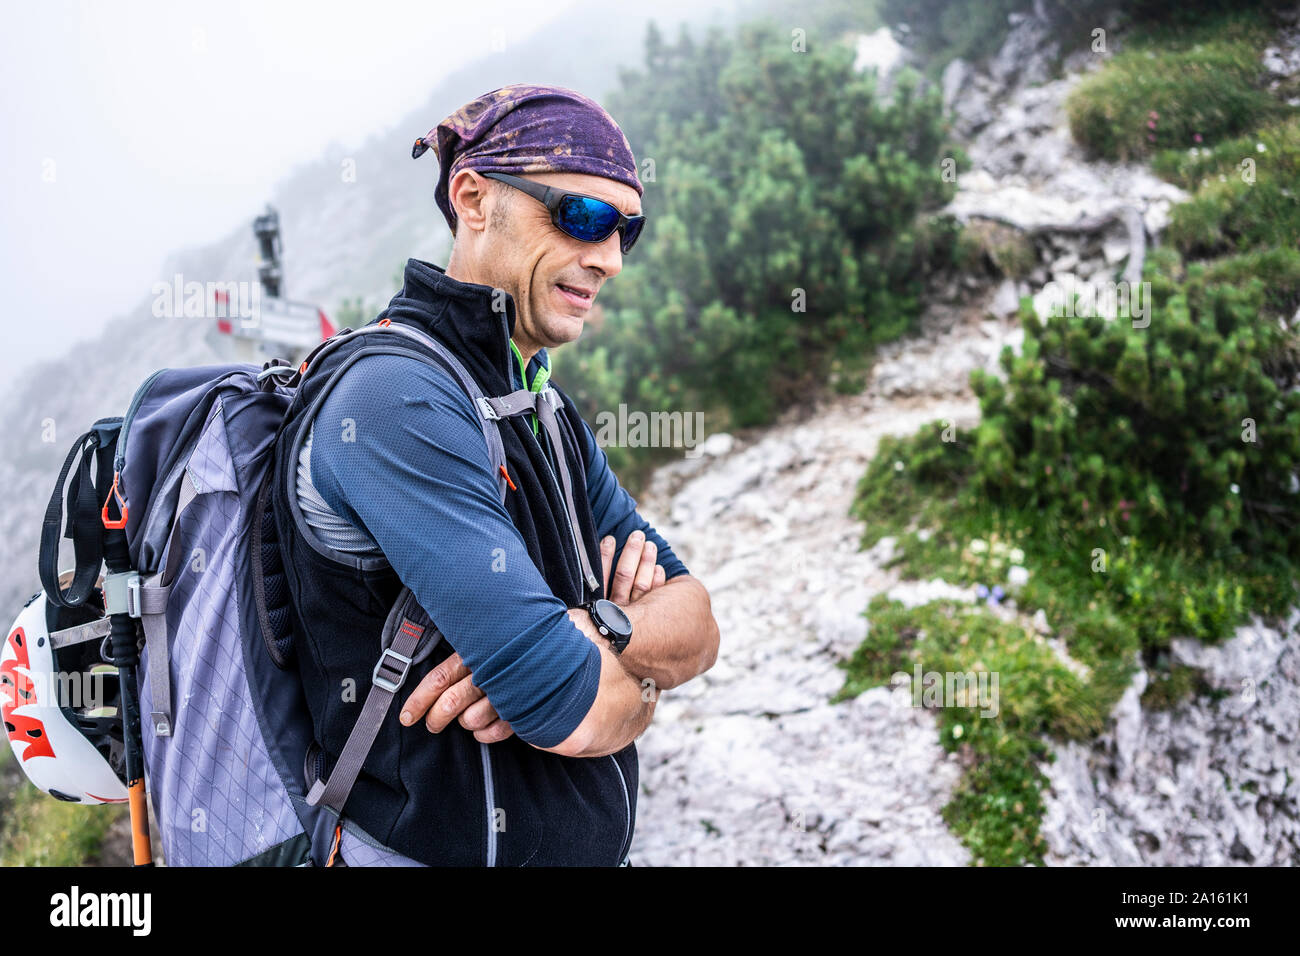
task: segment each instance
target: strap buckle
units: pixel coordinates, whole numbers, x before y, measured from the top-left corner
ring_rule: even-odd
[[[142,581],[138,572],[126,581],[126,595],[127,613],[134,618],[142,618],[142,612],[141,595]]]
[[[286,380],[297,374],[297,370],[294,366],[278,364],[270,364],[257,373],[256,377],[259,382],[263,382],[269,377],[280,375],[284,376]],[[274,359],[273,362],[278,362],[278,359]]]
[[[412,663],[412,658],[401,654],[389,647],[384,650],[372,673],[372,682],[375,686],[394,694],[404,683]],[[388,674],[397,674],[396,678],[381,675],[381,670]],[[395,660],[398,664],[390,663],[390,659]]]
[[[480,412],[484,419],[489,420],[499,420],[500,416],[490,403],[486,397],[479,397],[477,402]]]
[[[124,613],[134,618],[141,618],[141,579],[137,571],[114,572],[104,576],[103,589],[105,600],[105,611],[107,615]]]

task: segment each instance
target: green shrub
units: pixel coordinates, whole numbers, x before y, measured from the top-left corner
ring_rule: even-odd
[[[977,60],[996,52],[1005,37],[1009,13],[1030,9],[1030,0],[884,0],[881,10],[882,17],[892,25],[907,24],[910,43],[916,51],[935,65],[936,71],[954,57]]]
[[[565,384],[587,414],[625,402],[632,408],[705,410],[710,430],[764,423],[788,403],[804,401],[834,373],[857,380],[876,342],[910,328],[918,312],[919,279],[931,256],[946,248],[948,233],[918,215],[942,205],[952,193],[938,161],[945,152],[938,90],[920,91],[914,75],[900,78],[888,104],[877,97],[874,77],[853,72],[854,49],[848,44],[810,44],[806,52],[792,52],[789,33],[771,24],[744,26],[733,39],[714,29],[699,43],[685,33],[672,45],[652,33],[644,73],[628,73],[610,105],[642,162],[655,163],[642,202],[652,224],[617,281],[604,293],[606,318],[563,352]]]
[[[0,866],[82,866],[97,856],[110,829],[115,822],[128,815],[126,805],[86,806],[60,801],[37,789],[24,778],[7,801],[0,851]]]
[[[1224,258],[1207,263],[1197,271],[1197,283],[1242,285],[1257,281],[1262,285],[1266,311],[1263,317],[1265,321],[1292,316],[1300,303],[1300,248],[1272,248]]]
[[[1257,280],[1242,286],[1205,282],[1202,266],[1191,266],[1185,288],[1164,280],[1154,271],[1148,328],[1134,328],[1124,319],[1049,317],[1044,323],[1025,315],[1026,338],[1022,356],[1005,349],[1000,360],[1008,381],[977,371],[971,378],[981,405],[982,421],[974,436],[973,492],[1008,506],[1059,512],[1072,524],[1112,525],[1134,535],[1174,544],[1197,543],[1212,555],[1233,550],[1300,558],[1300,496],[1291,490],[1300,449],[1300,369],[1296,332],[1258,318],[1267,309],[1263,283]]]

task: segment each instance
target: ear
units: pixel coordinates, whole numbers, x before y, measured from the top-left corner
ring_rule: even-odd
[[[449,200],[456,214],[458,225],[474,231],[482,231],[487,227],[488,217],[487,200],[490,192],[488,188],[490,181],[481,176],[473,170],[463,168],[453,176],[448,185],[448,194]]]

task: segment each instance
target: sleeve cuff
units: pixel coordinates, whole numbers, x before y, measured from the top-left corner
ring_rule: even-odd
[[[526,742],[536,747],[547,748],[556,746],[572,735],[593,706],[597,696],[602,665],[600,652],[594,643],[589,643],[588,653],[581,667],[555,694],[553,698],[562,702],[541,726],[518,735]]]

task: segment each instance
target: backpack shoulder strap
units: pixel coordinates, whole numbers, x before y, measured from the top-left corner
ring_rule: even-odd
[[[107,490],[112,478],[112,463],[121,419],[102,419],[76,440],[66,457],[47,507],[42,526],[38,563],[38,574],[48,600],[59,606],[71,608],[83,605],[94,589],[103,562],[105,513],[101,506],[100,493]],[[67,523],[63,536],[74,540],[75,572],[72,582],[65,591],[59,584],[59,537],[64,515],[63,499],[66,482]],[[67,482],[70,471],[73,479]]]
[[[500,416],[492,413],[484,404],[484,393],[472,376],[456,356],[444,345],[415,327],[383,319],[378,323],[342,331],[317,347],[294,373],[288,384],[292,386],[297,384],[319,360],[345,342],[352,341],[358,336],[376,336],[380,341],[394,334],[408,338],[433,354],[437,364],[449,373],[470,399],[479,414],[479,419],[488,448],[491,470],[497,485],[499,499],[504,503],[508,486],[505,476],[505,454],[497,423]],[[328,380],[317,401],[323,400],[333,383]],[[332,378],[336,378],[347,366],[347,362],[332,373]],[[288,368],[281,365],[264,371],[273,372],[275,368]]]

